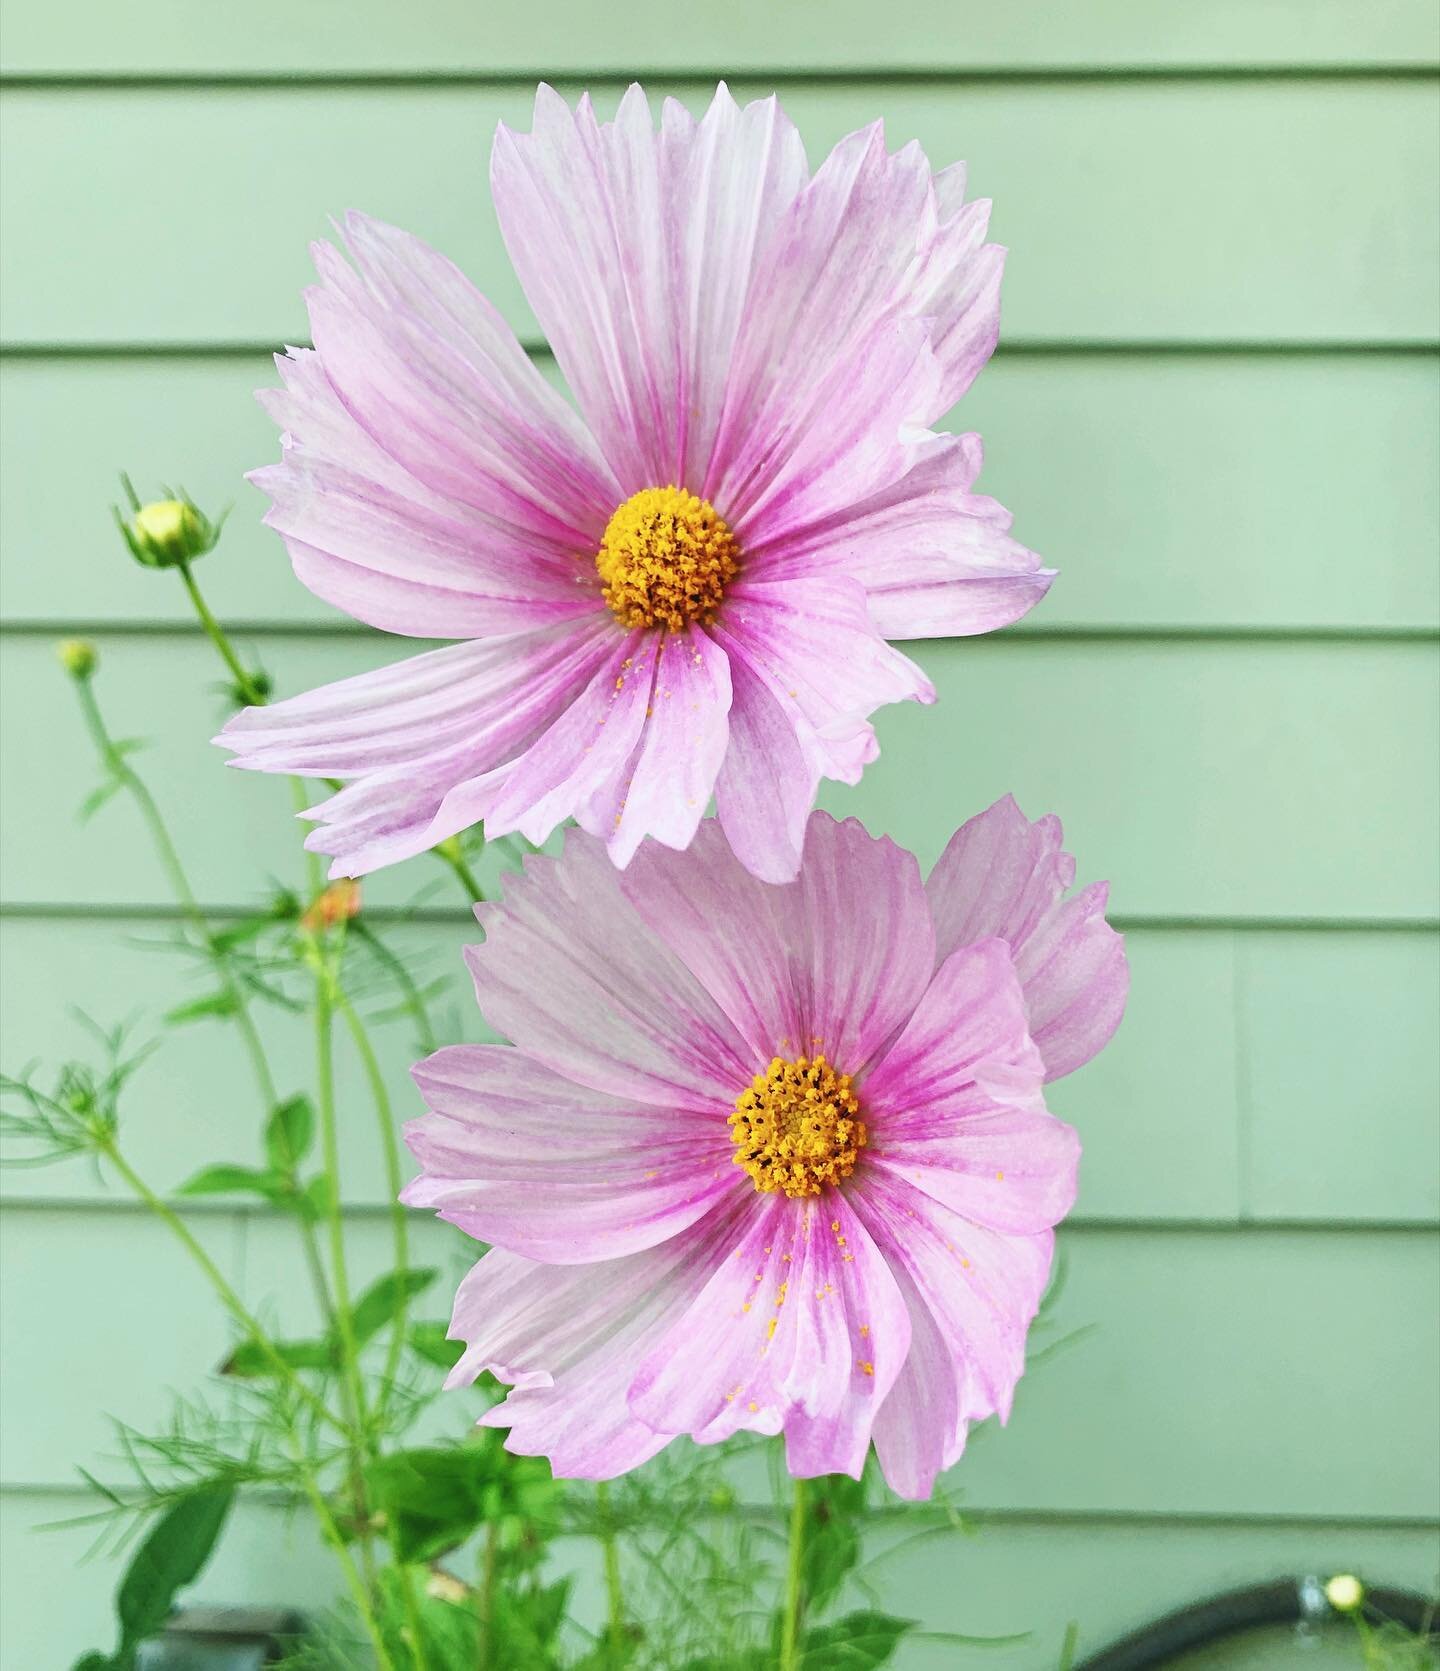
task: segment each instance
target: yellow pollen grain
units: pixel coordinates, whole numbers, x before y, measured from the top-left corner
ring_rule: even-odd
[[[607,604],[622,624],[629,628],[662,627],[677,633],[694,622],[712,619],[739,567],[739,546],[725,521],[708,501],[673,485],[642,489],[618,507],[607,524],[595,561]]]
[[[865,1375],[873,1377],[874,1372],[873,1362],[863,1361],[859,1362],[858,1366]]]
[[[788,1061],[777,1055],[740,1095],[729,1119],[735,1151],[733,1161],[748,1173],[760,1193],[782,1191],[795,1200],[820,1194],[827,1185],[836,1185],[852,1173],[869,1136],[848,1074],[837,1074],[822,1054]],[[838,1233],[838,1219],[830,1227]]]

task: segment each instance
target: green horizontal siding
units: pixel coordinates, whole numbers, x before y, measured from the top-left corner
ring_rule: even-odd
[[[1432,355],[1002,354],[950,420],[985,436],[983,488],[1017,510],[1016,532],[1062,571],[1047,600],[1018,631],[1099,628],[1434,630],[1440,623],[1440,566],[1421,561],[1440,525],[1440,484],[1431,466],[1440,448],[1440,382]],[[279,542],[261,523],[262,495],[240,482],[244,472],[278,456],[278,433],[250,396],[277,379],[267,355],[250,358],[13,359],[0,364],[0,449],[26,490],[0,498],[0,620],[78,625],[194,620],[181,587],[136,570],[110,532],[106,512],[122,465],[143,481],[176,477],[207,507],[238,501],[221,559],[204,566],[208,594],[223,615],[254,622],[352,624],[295,583]],[[1335,469],[1335,437],[1345,436],[1345,469]],[[67,506],[61,517],[36,517],[37,506]]]
[[[995,198],[994,236],[1014,249],[1004,292],[1006,339],[1410,342],[1440,335],[1440,231],[1428,212],[1440,185],[1440,117],[1432,84],[1324,81],[1089,85],[781,84],[780,91],[816,156],[845,133],[882,114],[893,146],[918,138],[936,165],[967,158],[974,192]],[[535,327],[502,251],[485,184],[490,137],[497,119],[529,127],[530,94],[518,88],[9,92],[3,180],[8,226],[0,272],[0,336],[7,342],[278,342],[303,336],[308,240],[328,233],[327,217],[356,206],[426,236],[465,267],[524,337]],[[164,181],[163,209],[146,208],[142,183]],[[707,90],[692,81],[675,86],[693,105]],[[597,86],[598,103],[612,106],[619,86]],[[771,89],[760,83],[736,86],[742,96]]]
[[[1439,810],[1436,734],[1440,721],[1437,655],[1426,643],[1071,642],[1001,636],[912,646],[939,691],[939,710],[902,703],[878,716],[882,754],[855,791],[831,784],[821,798],[933,861],[956,824],[1010,790],[1032,816],[1058,808],[1084,875],[1110,877],[1116,909],[1133,917],[1434,918],[1439,906],[1433,856]],[[211,647],[194,637],[167,641],[118,635],[101,639],[101,696],[119,734],[150,739],[144,770],[175,822],[200,898],[216,904],[246,903],[246,879],[294,873],[294,827],[283,782],[221,769],[208,740],[221,716]],[[66,816],[96,779],[89,748],[47,641],[24,637],[9,644],[0,673],[0,709],[10,790],[0,808],[4,898],[21,903],[159,904],[170,896],[136,821],[125,807],[107,808],[102,834]],[[285,691],[361,670],[423,645],[367,639],[258,640],[252,647]],[[426,874],[412,868],[377,876],[372,899],[406,900]],[[33,722],[37,701],[53,716],[41,727]]]
[[[998,6],[982,0],[897,0],[880,15],[866,0],[739,0],[727,6],[676,6],[661,0],[630,0],[622,7],[563,0],[537,7],[522,0],[492,0],[482,8],[461,0],[428,0],[421,14],[377,0],[258,0],[242,9],[197,8],[183,0],[143,0],[120,14],[81,0],[42,7],[9,0],[5,9],[5,70],[33,74],[318,74],[423,72],[550,75],[645,69],[716,71],[955,69],[1154,66],[1430,64],[1440,55],[1440,27],[1425,0],[1374,0],[1362,9],[1347,0],[1208,0],[1204,5],[1155,5],[1149,0],[1110,0],[1081,7],[1045,0]]]

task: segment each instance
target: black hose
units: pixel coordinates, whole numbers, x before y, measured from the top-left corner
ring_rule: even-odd
[[[1075,1667],[1073,1671],[1155,1671],[1185,1652],[1225,1637],[1267,1625],[1317,1623],[1339,1617],[1323,1599],[1323,1592],[1315,1579],[1288,1578],[1239,1589],[1184,1607],[1131,1634]],[[1431,1628],[1435,1615],[1435,1604],[1414,1593],[1366,1586],[1365,1613],[1391,1619],[1418,1633]]]

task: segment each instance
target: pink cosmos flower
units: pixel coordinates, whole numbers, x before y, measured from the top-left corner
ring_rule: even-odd
[[[235,718],[220,738],[240,767],[346,780],[344,789],[314,810],[309,847],[334,856],[331,875],[358,875],[411,855],[483,819],[493,836],[517,830],[538,844],[571,815],[625,866],[646,836],[684,849],[711,797],[741,862],[769,881],[793,877],[819,779],[855,782],[877,749],[869,715],[886,702],[934,699],[930,681],[886,639],[976,634],[1013,623],[1045,593],[1052,574],[1010,536],[1008,512],[972,490],[982,459],[978,437],[931,432],[984,366],[997,340],[1002,248],[984,242],[989,203],[964,201],[964,167],[934,173],[917,144],[888,155],[879,123],[840,142],[812,178],[799,135],[773,98],[739,109],[723,85],[701,121],[667,100],[657,134],[643,90],[631,87],[611,124],[540,87],[530,135],[499,128],[491,161],[493,195],[505,243],[575,401],[574,408],[542,377],[498,314],[451,263],[408,234],[354,214],[343,225],[352,263],[323,243],[308,301],[314,346],[277,359],[285,387],[261,395],[283,431],[284,461],[255,473],[302,581],[321,597],[385,631],[463,642]]]
[[[447,1385],[467,1384],[486,1368],[513,1388],[481,1424],[510,1428],[510,1449],[549,1457],[557,1475],[606,1479],[641,1464],[681,1433],[708,1444],[742,1429],[783,1436],[793,1474],[859,1473],[872,1440],[892,1488],[920,1499],[963,1449],[968,1424],[995,1412],[1005,1421],[1052,1258],[1053,1228],[1074,1201],[1079,1146],[1075,1131],[1045,1111],[1042,1085],[1093,1057],[1117,1027],[1129,984],[1122,942],[1104,921],[1105,884],[1065,897],[1075,872],[1054,817],[1031,824],[1008,797],[958,831],[925,884],[913,857],[853,822],[811,814],[798,878],[780,887],[755,880],[708,819],[684,854],[650,846],[621,874],[595,838],[571,830],[561,859],[531,858],[502,902],[478,908],[487,940],[467,953],[483,1013],[514,1045],[445,1047],[413,1070],[429,1111],[406,1130],[423,1171],[403,1195],[493,1245],[460,1286],[450,1333],[468,1344]]]

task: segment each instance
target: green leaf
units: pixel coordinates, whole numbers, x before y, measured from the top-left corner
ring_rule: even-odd
[[[315,1121],[313,1109],[308,1099],[302,1095],[290,1098],[276,1107],[267,1122],[265,1141],[267,1156],[273,1169],[288,1176],[292,1174],[308,1153],[313,1141]]]
[[[870,1610],[859,1610],[846,1615],[833,1623],[806,1631],[802,1645],[801,1665],[808,1671],[871,1671],[889,1660],[905,1634],[915,1627],[916,1621],[897,1618]]]
[[[223,990],[192,1001],[176,1006],[166,1012],[163,1018],[169,1024],[182,1024],[190,1021],[211,1018],[230,1018],[237,1014],[239,1007],[238,1001],[233,993]]]
[[[352,1314],[352,1328],[357,1345],[365,1343],[386,1326],[409,1300],[425,1290],[439,1275],[435,1267],[416,1267],[403,1273],[391,1272],[371,1285],[355,1303]]]
[[[333,1211],[334,1195],[328,1175],[321,1172],[311,1179],[301,1192],[299,1209],[303,1215],[313,1220],[324,1219]]]
[[[476,1443],[455,1447],[418,1448],[389,1454],[371,1465],[365,1476],[371,1506],[386,1516],[386,1526],[398,1561],[432,1561],[460,1544],[482,1523],[543,1518],[554,1502],[555,1487],[544,1459],[516,1457],[504,1450],[500,1435],[489,1429]]]
[[[453,1367],[465,1350],[465,1342],[447,1338],[447,1326],[444,1322],[422,1321],[410,1324],[407,1338],[412,1351],[423,1360],[447,1371]]]
[[[85,823],[109,801],[124,786],[119,778],[113,778],[93,789],[82,801],[77,814],[79,822]]]
[[[120,1671],[116,1661],[112,1656],[97,1652],[91,1652],[82,1656],[75,1664],[71,1671]]]
[[[191,1584],[203,1569],[217,1543],[233,1501],[234,1491],[230,1485],[209,1485],[178,1499],[159,1519],[135,1553],[117,1591],[116,1607],[121,1633],[121,1657],[159,1630],[168,1618],[178,1592]]]
[[[201,1196],[219,1194],[246,1193],[256,1194],[274,1202],[285,1194],[285,1179],[273,1172],[264,1172],[241,1166],[221,1163],[202,1168],[174,1191],[177,1196]]]
[[[302,1341],[276,1341],[271,1343],[275,1355],[290,1368],[300,1370],[332,1370],[339,1359],[334,1345],[328,1338]],[[277,1373],[270,1353],[253,1340],[242,1342],[220,1368],[221,1374],[247,1378],[267,1377]]]

